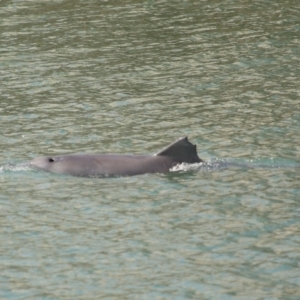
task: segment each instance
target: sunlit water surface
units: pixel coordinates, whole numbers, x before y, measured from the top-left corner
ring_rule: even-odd
[[[270,1],[133,1],[41,1],[0,1],[0,127],[0,299],[270,299],[300,299],[300,137],[299,80],[300,50],[299,3],[295,1],[274,0]],[[75,153],[155,153],[181,136],[186,136],[198,146],[198,155],[207,162],[205,168],[181,167],[168,175],[156,174],[119,178],[80,178],[30,170],[22,164],[36,156]],[[231,166],[215,167],[231,161]]]

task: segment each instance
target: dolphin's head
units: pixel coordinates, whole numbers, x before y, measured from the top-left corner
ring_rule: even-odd
[[[36,169],[57,173],[61,173],[61,166],[57,163],[62,161],[62,157],[49,157],[43,156],[45,157],[39,157],[35,158],[31,161],[30,162],[30,166]]]
[[[68,174],[76,176],[83,176],[90,173],[89,169],[93,168],[93,164],[89,163],[89,159],[85,159],[85,155],[63,155],[61,156],[47,156],[34,158],[29,164],[34,169],[42,170],[54,173],[63,174]]]

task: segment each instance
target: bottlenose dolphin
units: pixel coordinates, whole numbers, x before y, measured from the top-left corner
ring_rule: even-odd
[[[30,167],[37,169],[60,174],[67,174],[75,176],[90,177],[119,176],[130,176],[148,173],[168,173],[172,167],[182,163],[199,163],[204,161],[198,157],[197,153],[196,146],[189,142],[187,137],[183,137],[174,142],[155,155],[130,155],[108,154],[75,154],[59,156],[38,157],[29,162]]]

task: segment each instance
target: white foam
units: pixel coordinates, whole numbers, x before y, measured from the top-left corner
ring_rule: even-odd
[[[25,171],[30,170],[30,167],[28,163],[22,163],[18,164],[8,164],[1,166],[0,167],[0,172],[11,171]]]
[[[203,165],[205,163],[198,163],[190,164],[186,163],[182,163],[175,166],[170,169],[170,172],[178,172],[183,171],[181,172],[192,171],[196,171],[200,169]]]

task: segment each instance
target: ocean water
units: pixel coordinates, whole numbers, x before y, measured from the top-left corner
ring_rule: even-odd
[[[251,299],[300,299],[300,136],[300,91],[299,87],[300,39],[299,13],[300,5],[297,1],[170,1],[80,1],[13,0],[0,2],[0,273],[0,299]],[[37,156],[76,153],[155,153],[183,135],[197,146],[199,156],[207,162],[205,169],[182,166],[168,174],[147,174],[140,176],[112,178],[81,178],[35,171],[24,167],[24,163]]]

